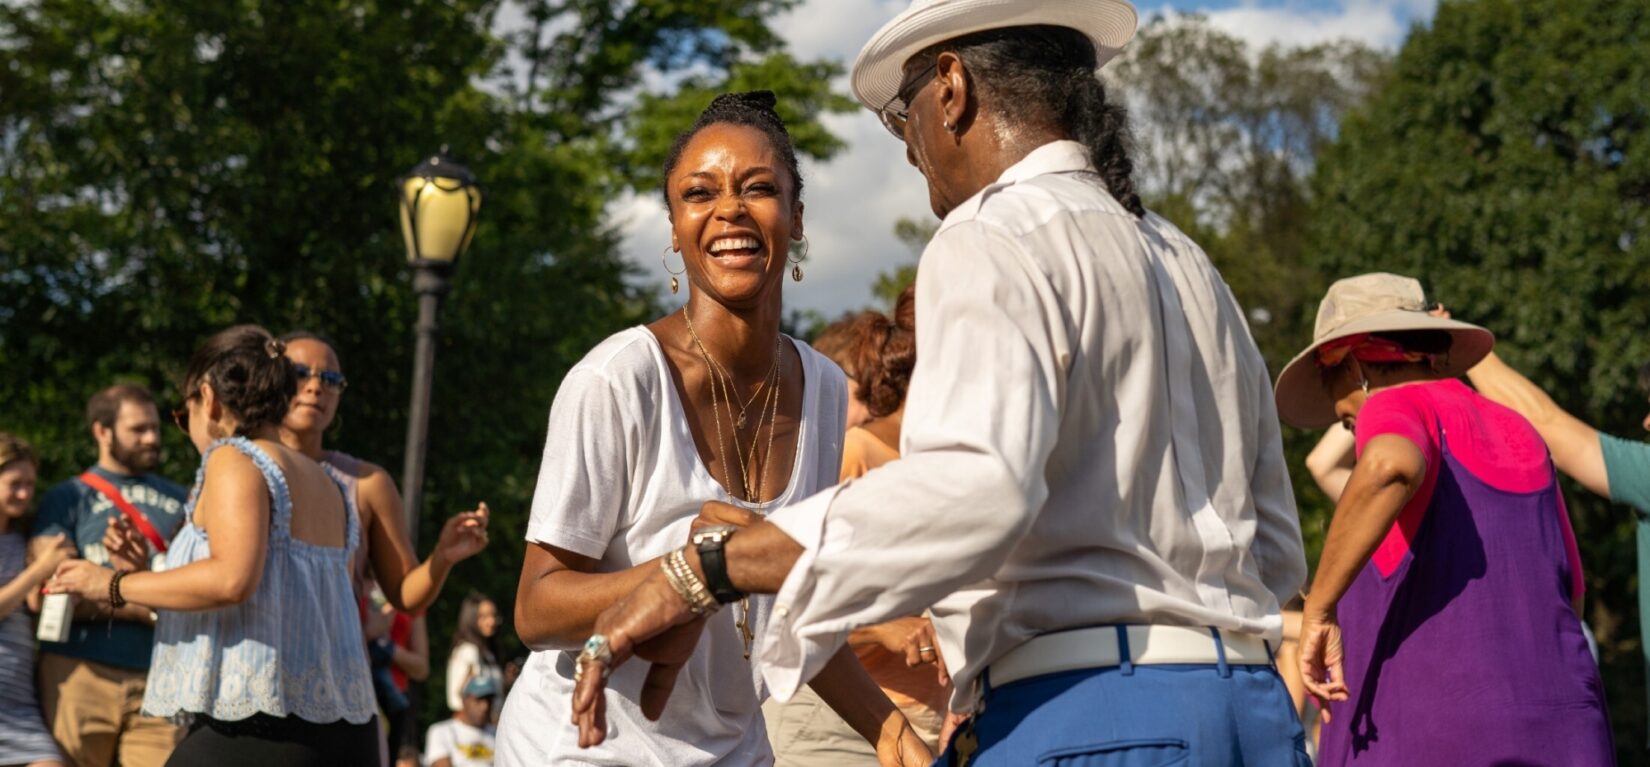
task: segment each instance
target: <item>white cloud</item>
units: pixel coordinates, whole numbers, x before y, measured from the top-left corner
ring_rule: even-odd
[[[1356,39],[1379,48],[1394,50],[1401,44],[1413,22],[1430,20],[1439,0],[1337,0],[1313,3],[1290,0],[1282,2],[1261,2],[1257,0],[1242,0],[1236,4],[1223,8],[1201,9],[1198,4],[1162,3],[1148,13],[1142,2],[1143,18],[1160,13],[1198,12],[1206,14],[1215,26],[1255,45],[1281,44],[1288,47],[1310,45],[1340,39]]]
[[[914,256],[891,234],[898,218],[931,219],[925,182],[906,162],[902,145],[890,137],[871,113],[862,109],[854,114],[825,117],[826,125],[847,143],[846,149],[828,163],[803,162],[807,180],[806,223],[811,249],[802,284],[787,283],[786,307],[817,310],[829,316],[871,304],[870,285],[877,274],[912,260]],[[1439,0],[1240,0],[1234,3],[1183,2],[1152,5],[1140,0],[1142,18],[1160,11],[1205,11],[1216,25],[1255,44],[1302,45],[1349,37],[1391,50],[1399,46],[1413,21],[1430,19]],[[851,65],[854,56],[875,31],[910,3],[906,0],[810,0],[774,22],[774,27],[800,59],[831,57]],[[652,194],[618,200],[609,209],[625,234],[625,253],[648,273],[650,285],[669,285],[658,256],[670,237],[662,204]],[[838,91],[848,93],[846,76],[836,83]]]

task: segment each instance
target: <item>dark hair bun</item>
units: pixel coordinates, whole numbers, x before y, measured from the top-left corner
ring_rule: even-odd
[[[185,380],[184,396],[193,396],[202,382],[210,385],[216,398],[238,420],[237,433],[244,435],[266,425],[278,424],[283,420],[298,389],[298,380],[291,363],[281,352],[284,345],[263,328],[255,325],[240,325],[223,330],[209,338],[193,355]]]
[[[854,331],[857,340],[850,357],[855,361],[855,381],[858,387],[858,397],[866,406],[873,417],[884,417],[898,410],[904,401],[916,360],[914,286],[909,286],[899,295],[892,317],[869,311],[856,321]]]

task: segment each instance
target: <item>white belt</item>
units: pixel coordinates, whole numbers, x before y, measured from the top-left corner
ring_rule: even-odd
[[[1037,676],[1082,669],[1118,666],[1124,664],[1116,625],[1062,631],[1036,636],[1010,651],[988,667],[988,682],[994,687]],[[1220,662],[1220,650],[1211,632],[1218,632],[1225,651],[1225,662],[1230,665],[1273,665],[1272,657],[1264,640],[1258,636],[1221,631],[1205,627],[1188,627],[1157,625],[1126,625],[1129,661],[1134,664],[1216,664]]]

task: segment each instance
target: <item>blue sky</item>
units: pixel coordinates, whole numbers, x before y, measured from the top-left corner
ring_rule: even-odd
[[[890,137],[868,111],[826,118],[827,125],[847,142],[848,148],[827,163],[803,162],[807,181],[806,222],[811,248],[803,284],[787,284],[786,306],[816,310],[830,316],[871,304],[869,287],[878,273],[915,258],[892,234],[893,223],[902,217],[931,220],[924,181],[905,161],[902,145]],[[1429,22],[1439,0],[1134,0],[1143,20],[1160,13],[1206,13],[1217,27],[1256,44],[1303,45],[1350,37],[1390,51],[1400,46],[1412,24]],[[910,4],[907,0],[808,0],[774,24],[799,58],[832,57],[851,63],[859,48],[880,26]],[[609,212],[625,234],[625,254],[645,272],[644,283],[657,286],[670,301],[658,255],[669,239],[668,224],[655,195],[619,199]]]

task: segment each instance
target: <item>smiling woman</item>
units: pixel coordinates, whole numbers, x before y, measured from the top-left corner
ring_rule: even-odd
[[[546,445],[527,533],[529,541],[515,607],[518,635],[535,650],[501,716],[497,754],[500,765],[576,762],[633,765],[754,765],[772,762],[759,707],[764,690],[749,661],[751,636],[759,634],[771,601],[700,586],[702,617],[671,651],[677,676],[665,683],[632,666],[614,675],[601,704],[616,726],[604,742],[592,735],[590,718],[572,728],[570,698],[579,666],[575,651],[589,639],[596,617],[648,575],[668,566],[693,535],[713,547],[732,534],[727,527],[690,531],[706,501],[732,503],[752,519],[834,484],[840,462],[846,386],[840,370],[812,349],[781,334],[782,289],[791,246],[803,232],[802,182],[792,145],[770,92],[720,95],[674,144],[663,171],[673,253],[680,253],[690,296],[682,311],[612,336],[593,350],[564,378],[551,409]],[[847,654],[818,677],[821,690],[866,739],[893,754],[902,746],[903,718]],[[649,705],[660,683],[676,688],[669,707]],[[927,764],[926,749],[911,761]]]

